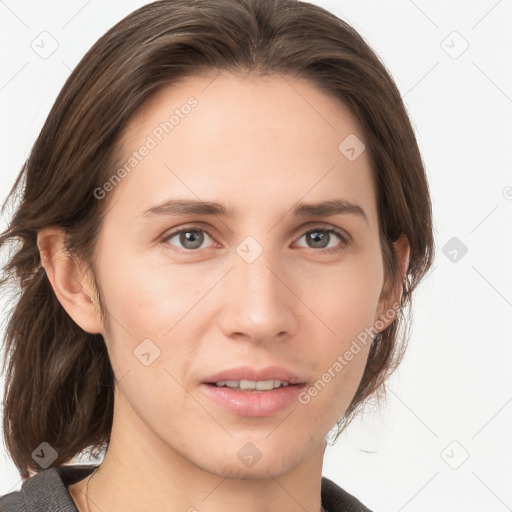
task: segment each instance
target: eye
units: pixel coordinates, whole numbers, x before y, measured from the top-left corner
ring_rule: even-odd
[[[328,253],[341,251],[347,243],[347,238],[338,231],[332,228],[316,227],[316,228],[309,230],[300,237],[299,240],[305,237],[306,243],[313,245],[309,248],[318,249]],[[337,244],[332,245],[333,235],[341,241]]]
[[[342,251],[348,242],[347,237],[337,230],[330,227],[319,226],[305,232],[299,239],[305,238],[307,244],[311,244],[310,249],[319,249],[315,252],[324,252],[329,253]],[[178,252],[197,252],[202,246],[208,238],[213,241],[213,238],[203,229],[194,225],[193,227],[183,228],[167,233],[162,237],[161,242],[173,245],[180,244],[179,248],[184,249]],[[332,245],[333,235],[339,239],[338,244]],[[176,243],[170,242],[176,237]]]
[[[165,235],[161,242],[172,243],[170,242],[173,238],[177,238],[177,240],[183,249],[192,250],[192,251],[201,247],[205,240],[205,234],[207,238],[212,239],[208,233],[204,229],[199,228],[190,227],[192,228],[184,228],[175,231]]]

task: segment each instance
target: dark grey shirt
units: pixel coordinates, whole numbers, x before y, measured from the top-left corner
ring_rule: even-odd
[[[95,469],[98,465],[66,465],[44,470],[34,475],[23,483],[20,490],[9,493],[0,497],[0,512],[79,512],[69,492],[67,487],[85,478]],[[322,505],[329,512],[372,512],[354,497],[342,489],[326,477],[322,477],[321,490]]]

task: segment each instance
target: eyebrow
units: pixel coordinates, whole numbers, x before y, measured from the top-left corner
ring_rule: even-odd
[[[215,202],[204,201],[189,199],[170,199],[141,213],[142,216],[157,216],[182,215],[192,214],[193,215],[208,215],[220,217],[235,217],[235,210]],[[318,216],[331,216],[345,214],[355,215],[361,218],[369,225],[369,220],[364,210],[358,205],[342,199],[336,199],[317,203],[298,203],[293,209],[292,214],[297,217]]]

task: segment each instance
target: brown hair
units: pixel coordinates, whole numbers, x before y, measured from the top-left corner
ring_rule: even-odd
[[[346,427],[368,397],[382,392],[383,384],[402,359],[408,338],[407,332],[399,339],[399,327],[409,325],[403,307],[410,304],[413,291],[432,264],[434,247],[429,189],[415,136],[399,92],[383,64],[356,31],[329,11],[309,3],[293,0],[162,0],[143,6],[120,21],[94,44],[67,79],[46,121],[3,206],[20,191],[21,200],[0,240],[0,248],[15,240],[19,243],[3,268],[2,288],[12,281],[18,291],[8,321],[4,345],[7,367],[3,427],[6,446],[23,477],[41,469],[30,454],[43,442],[49,443],[59,454],[51,466],[60,466],[88,448],[96,449],[109,442],[113,415],[114,377],[102,335],[85,333],[68,315],[56,297],[41,262],[37,244],[37,232],[50,225],[66,230],[68,255],[77,254],[95,274],[95,244],[107,203],[96,198],[93,191],[107,181],[116,165],[119,136],[133,114],[156,90],[191,77],[222,70],[258,75],[277,74],[306,79],[333,98],[349,107],[362,127],[377,186],[380,240],[386,281],[402,288],[401,306],[394,321],[375,337],[360,385],[343,418],[338,422],[339,432]],[[410,242],[410,260],[404,280],[391,245],[403,233]],[[103,318],[108,321],[97,281],[93,279]]]

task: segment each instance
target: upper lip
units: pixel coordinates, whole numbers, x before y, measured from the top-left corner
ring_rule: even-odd
[[[216,383],[220,381],[238,381],[243,380],[258,381],[275,380],[286,381],[292,384],[301,384],[306,381],[292,372],[284,368],[276,366],[270,366],[259,369],[248,366],[241,366],[239,367],[224,370],[208,377],[203,380],[204,383]]]

